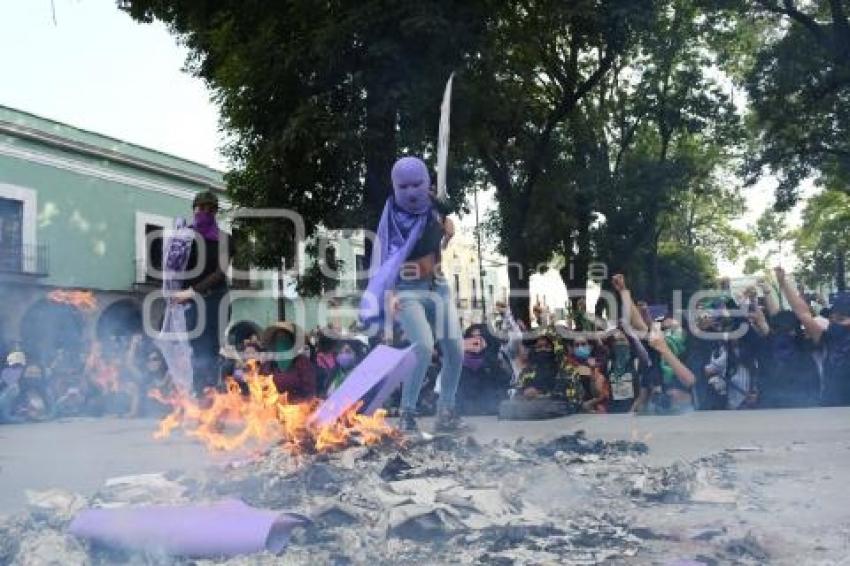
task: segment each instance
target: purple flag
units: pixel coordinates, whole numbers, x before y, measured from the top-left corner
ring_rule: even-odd
[[[84,510],[76,516],[68,529],[71,534],[105,546],[156,553],[162,552],[169,556],[202,557],[215,558],[257,553],[267,550],[276,554],[285,548],[292,530],[295,526],[307,524],[311,521],[302,515],[255,509],[238,500],[227,500],[214,503],[179,506],[128,507]]]
[[[339,387],[317,410],[311,418],[312,422],[321,426],[333,423],[352,405],[361,399],[367,402],[360,412],[369,416],[382,406],[395,389],[413,373],[416,363],[415,354],[412,346],[402,350],[383,345],[379,345],[354,369]]]

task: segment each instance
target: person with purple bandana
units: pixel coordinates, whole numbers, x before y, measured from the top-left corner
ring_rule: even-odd
[[[459,320],[451,290],[439,270],[442,245],[453,236],[453,224],[439,211],[431,190],[430,178],[426,164],[416,157],[403,157],[394,164],[391,174],[393,193],[387,200],[379,224],[372,256],[372,275],[360,306],[360,319],[363,324],[374,324],[393,314],[416,353],[416,365],[412,375],[405,381],[402,390],[400,425],[403,432],[417,432],[416,409],[423,382],[431,360],[435,344],[439,346],[442,362],[440,395],[435,430],[439,432],[455,432],[464,428],[455,409],[455,398],[461,373],[463,350]],[[389,304],[391,312],[384,312]]]
[[[219,315],[221,301],[228,291],[226,273],[233,251],[227,233],[219,229],[216,218],[218,210],[218,199],[212,192],[203,192],[196,195],[193,201],[194,218],[191,227],[195,231],[188,262],[187,273],[198,272],[196,276],[183,280],[183,289],[174,296],[178,302],[189,302],[186,318],[187,329],[194,329],[199,322],[200,308],[204,313],[204,326],[200,335],[190,341],[192,352],[193,386],[196,395],[201,396],[206,388],[217,386],[219,377],[218,364],[220,345],[220,331],[222,322]]]

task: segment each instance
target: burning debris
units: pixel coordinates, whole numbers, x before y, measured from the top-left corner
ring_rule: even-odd
[[[66,290],[58,289],[48,293],[47,297],[49,301],[56,303],[70,305],[82,311],[93,311],[97,309],[97,301],[91,291],[71,290]]]
[[[641,461],[648,448],[643,443],[590,440],[581,433],[561,436],[547,442],[494,442],[483,446],[470,437],[427,436],[416,442],[360,444],[353,432],[335,451],[317,450],[317,434],[299,442],[281,436],[278,445],[203,473],[131,476],[109,480],[98,493],[87,499],[60,492],[30,495],[30,514],[0,524],[0,563],[16,563],[16,557],[38,544],[45,544],[48,552],[69,553],[82,564],[359,564],[363,563],[588,564],[628,561],[635,556],[639,563],[672,563],[671,549],[682,549],[697,560],[683,563],[758,563],[757,557],[770,556],[753,537],[712,527],[696,533],[663,532],[635,521],[637,511],[651,506],[716,503],[735,506],[724,499],[706,499],[705,493],[730,493],[734,457],[726,454],[665,467],[649,467]],[[145,554],[83,542],[67,534],[67,525],[83,509],[139,509],[149,506],[215,506],[233,500],[283,516],[293,513],[310,519],[293,530],[287,547],[280,556],[265,553],[201,561],[159,554]]]
[[[328,424],[317,424],[312,419],[321,401],[290,403],[286,394],[279,393],[271,375],[260,374],[258,363],[250,361],[243,381],[227,378],[225,392],[208,391],[207,396],[199,401],[193,398],[186,392],[178,389],[166,396],[157,391],[152,392],[152,396],[162,403],[172,407],[172,412],[161,421],[159,429],[154,436],[159,439],[167,437],[177,428],[182,428],[188,435],[198,439],[212,450],[230,451],[243,448],[254,448],[277,444],[294,454],[323,453],[357,445],[369,445],[400,439],[399,433],[385,421],[386,411],[379,409],[372,416],[360,414],[361,402],[351,405],[338,419]]]

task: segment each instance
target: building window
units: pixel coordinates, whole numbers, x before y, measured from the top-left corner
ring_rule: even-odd
[[[488,289],[488,293],[489,301],[492,305],[494,302],[494,286],[489,284]]]
[[[18,272],[22,270],[23,248],[23,202],[14,199],[0,198],[0,270]]]
[[[47,274],[47,262],[46,249],[37,244],[37,194],[35,190],[9,184],[0,183],[0,269],[24,273]]]
[[[155,276],[163,270],[162,260],[163,258],[163,234],[161,226],[150,224],[145,224],[145,230],[146,240],[149,244],[146,262],[145,277],[146,282],[157,282],[162,280]]]
[[[477,282],[474,278],[471,280],[472,294],[472,308],[478,308],[478,297],[477,286]]]
[[[135,242],[136,254],[136,283],[142,284],[147,283],[153,284],[160,281],[159,276],[162,269],[163,241],[165,234],[166,227],[171,226],[174,222],[166,216],[136,212]]]

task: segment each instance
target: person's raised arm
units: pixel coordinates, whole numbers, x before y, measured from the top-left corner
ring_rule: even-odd
[[[808,335],[813,341],[818,342],[823,334],[824,330],[811,314],[809,307],[793,285],[787,280],[785,272],[782,267],[774,267],[777,281],[783,294],[790,305],[793,311],[804,327]]]
[[[769,316],[774,316],[779,313],[781,309],[779,304],[773,294],[773,290],[767,282],[763,280],[759,280],[758,285],[763,292],[765,308]]]
[[[619,294],[621,298],[622,306],[622,324],[624,328],[630,328],[639,335],[648,331],[647,327],[634,304],[630,291],[627,287],[623,274],[617,274],[612,277],[612,285]]]
[[[670,349],[665,339],[664,335],[660,330],[656,329],[651,332],[649,341],[651,346],[658,352],[662,358],[671,368],[679,381],[684,385],[690,388],[695,385],[696,379],[693,373]]]

